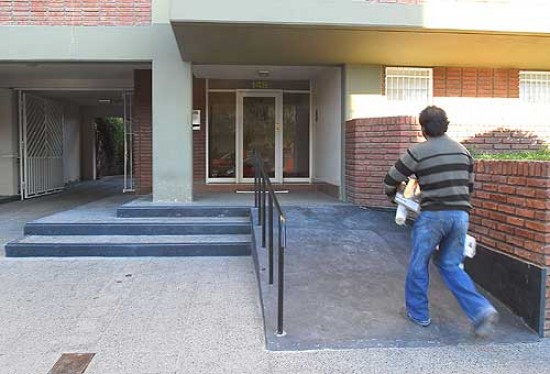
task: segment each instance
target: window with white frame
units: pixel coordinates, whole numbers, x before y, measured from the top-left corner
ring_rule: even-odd
[[[531,103],[550,103],[550,72],[534,71],[521,71],[519,75],[520,95],[520,100]]]
[[[388,67],[386,67],[385,74],[385,93],[387,100],[423,104],[430,104],[432,97],[433,77],[431,68]]]

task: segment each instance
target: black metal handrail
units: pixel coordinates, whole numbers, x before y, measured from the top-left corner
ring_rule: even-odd
[[[273,268],[274,262],[274,239],[273,208],[277,209],[278,225],[278,288],[277,311],[277,326],[276,335],[281,336],[286,335],[283,328],[284,294],[284,260],[286,244],[286,218],[277,199],[269,177],[265,171],[264,163],[258,151],[254,149],[254,184],[255,208],[258,208],[258,225],[262,225],[262,247],[266,249],[266,233],[268,244],[268,259],[269,285],[273,285],[274,272]],[[266,205],[266,195],[268,200]]]

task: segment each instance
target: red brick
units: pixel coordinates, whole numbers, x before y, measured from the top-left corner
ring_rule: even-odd
[[[0,13],[2,12],[2,3],[9,3],[15,10],[6,15],[0,14],[0,22],[4,24],[41,25],[74,25],[89,26],[112,25],[145,25],[151,23],[151,1],[134,0],[102,1],[77,1],[69,0],[63,1],[59,0],[29,1],[0,0]]]
[[[516,190],[516,187],[505,185],[503,185],[498,187],[498,192],[507,194],[511,195],[515,194]]]
[[[516,189],[516,193],[521,196],[530,197],[535,197],[536,191],[531,188],[525,188],[519,187]]]
[[[525,221],[525,228],[536,231],[541,232],[550,232],[550,224],[548,223],[537,221]]]
[[[525,218],[534,218],[535,216],[535,211],[528,209],[517,208],[515,211],[515,214],[520,217]]]
[[[507,199],[507,203],[513,205],[522,207],[526,206],[530,206],[528,205],[527,204],[526,199],[513,196],[508,196]],[[531,205],[530,207],[532,207]]]
[[[133,108],[135,139],[134,145],[135,149],[134,168],[135,168],[136,190],[136,194],[149,194],[152,190],[152,79],[151,70],[136,70],[134,73],[134,104]]]

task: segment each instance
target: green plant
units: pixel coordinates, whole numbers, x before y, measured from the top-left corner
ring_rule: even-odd
[[[550,161],[550,148],[546,146],[541,148],[538,150],[528,151],[514,152],[510,152],[494,154],[473,152],[472,155],[475,159],[488,160],[503,160],[526,161]]]

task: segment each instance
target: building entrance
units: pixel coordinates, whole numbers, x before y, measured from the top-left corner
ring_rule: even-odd
[[[252,150],[257,149],[264,160],[266,171],[272,179],[272,183],[295,182],[310,182],[310,97],[309,90],[213,90],[208,91],[208,132],[207,136],[208,182],[243,183],[252,183],[254,176]]]

